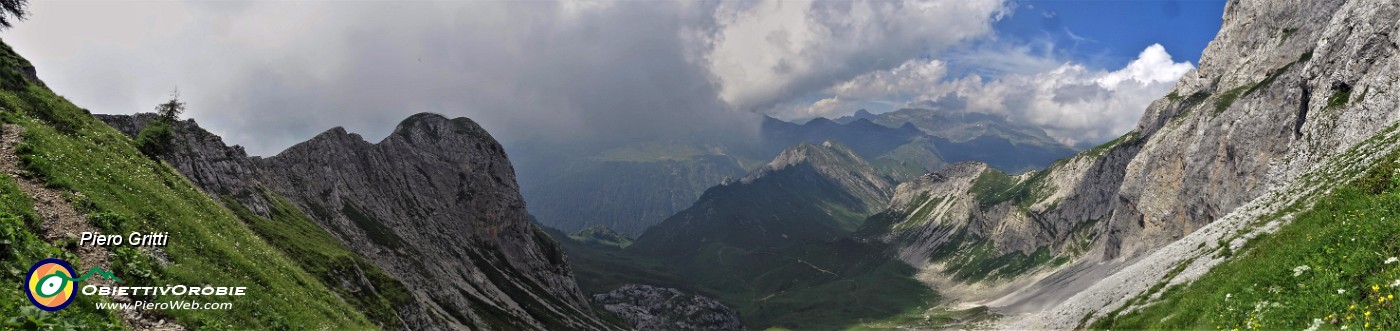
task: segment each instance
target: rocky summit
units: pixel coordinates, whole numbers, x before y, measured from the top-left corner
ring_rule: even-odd
[[[561,249],[530,222],[515,181],[513,169],[500,144],[478,125],[467,118],[448,119],[436,114],[417,114],[401,122],[393,133],[378,143],[367,142],[357,135],[336,127],[270,158],[248,157],[239,146],[225,146],[220,138],[199,128],[192,120],[177,124],[175,150],[163,158],[211,195],[229,198],[260,215],[271,216],[275,197],[285,198],[354,251],[399,280],[413,293],[413,304],[398,309],[407,329],[516,328],[614,328],[598,319],[577,287]],[[136,135],[152,115],[100,116],[104,121],[128,134]]]

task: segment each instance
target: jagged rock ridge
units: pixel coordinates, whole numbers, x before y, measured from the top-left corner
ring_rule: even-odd
[[[240,147],[227,147],[218,137],[199,128],[192,120],[177,125],[176,151],[163,158],[212,195],[229,196],[252,211],[265,215],[269,209],[265,191],[285,197],[353,250],[404,283],[412,291],[418,306],[403,310],[418,313],[403,317],[409,329],[589,328],[613,328],[595,317],[575,283],[560,247],[530,223],[514,177],[513,169],[501,146],[483,129],[467,118],[448,119],[436,114],[417,114],[403,121],[390,135],[377,144],[364,141],[360,136],[336,127],[270,158],[247,157]],[[137,133],[150,115],[101,116],[103,120],[130,135]]]

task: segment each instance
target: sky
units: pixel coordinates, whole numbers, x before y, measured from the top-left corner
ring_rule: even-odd
[[[654,1],[302,1],[280,2],[196,1],[33,1],[29,18],[0,36],[38,68],[38,76],[57,92],[94,113],[150,112],[176,89],[189,108],[185,116],[255,155],[271,155],[337,125],[377,142],[402,119],[419,112],[471,117],[502,141],[627,141],[708,128],[736,128],[756,125],[761,114],[789,120],[847,115],[863,107],[877,113],[907,107],[990,113],[1038,126],[1065,144],[1082,145],[1106,141],[1131,130],[1147,104],[1165,94],[1194,64],[1218,29],[1224,1],[849,0],[837,1],[756,0]]]

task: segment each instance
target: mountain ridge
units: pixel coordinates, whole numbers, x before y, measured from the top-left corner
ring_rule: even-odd
[[[354,251],[403,282],[414,294],[416,316],[407,320],[410,328],[459,328],[471,326],[566,327],[613,328],[596,317],[575,284],[559,247],[529,222],[503,148],[484,130],[467,118],[450,119],[434,114],[418,114],[405,119],[380,143],[370,143],[338,126],[266,159],[245,156],[239,148],[228,146],[190,121],[179,122],[176,136],[178,151],[165,158],[211,194],[228,196],[254,213],[269,217],[268,199],[258,196],[263,190],[282,196]],[[108,115],[101,118],[130,134],[139,131],[145,116]],[[425,291],[450,285],[455,291]],[[455,258],[439,259],[428,256],[450,256]]]
[[[1242,238],[1264,236],[1288,224],[1289,216],[1324,191],[1377,159],[1395,144],[1385,136],[1400,117],[1392,94],[1395,70],[1393,30],[1400,5],[1379,1],[1323,1],[1296,3],[1229,1],[1221,31],[1203,54],[1199,69],[1185,74],[1167,96],[1150,104],[1134,131],[1027,177],[937,173],[933,175],[973,183],[956,188],[906,182],[889,210],[869,224],[887,224],[890,233],[873,235],[900,248],[902,258],[933,276],[924,280],[954,297],[953,304],[986,305],[1010,317],[997,326],[1009,328],[1078,328],[1150,305],[1166,284],[1188,284],[1243,247],[1249,247]],[[968,269],[1006,275],[1000,279],[964,278]],[[978,231],[977,222],[993,226],[981,229],[1031,229],[1019,234]],[[970,243],[957,233],[978,233]],[[977,210],[1008,211],[1000,216]],[[1267,227],[1253,220],[1272,220]]]
[[[1017,173],[1045,167],[1055,160],[1075,154],[1073,150],[1043,138],[1026,138],[1021,140],[1042,139],[1042,144],[1028,144],[1000,136],[944,137],[930,134],[912,122],[880,123],[867,119],[840,121],[821,118],[799,124],[765,116],[760,119],[757,141],[742,140],[732,134],[711,136],[697,133],[670,140],[637,142],[632,145],[608,148],[591,155],[585,147],[557,150],[539,146],[510,146],[523,155],[522,186],[535,214],[543,224],[566,231],[576,231],[592,225],[603,225],[633,236],[640,235],[645,229],[690,206],[705,190],[730,178],[741,178],[789,147],[803,142],[818,143],[833,140],[847,146],[882,172],[898,181],[905,181],[952,163],[971,160],[982,161],[1006,172]],[[964,116],[981,121],[992,121],[992,117]]]
[[[863,218],[881,207],[893,189],[893,183],[848,148],[831,142],[821,144],[801,143],[782,152],[769,163],[737,182],[711,188],[692,206],[654,227],[636,239],[632,247],[636,250],[663,255],[675,251],[675,247],[693,247],[709,241],[728,242],[726,237],[738,240],[728,245],[750,249],[782,245],[769,242],[775,238],[794,241],[835,238],[854,229]],[[769,215],[780,223],[768,223],[768,217],[736,212],[725,205],[768,206],[777,209],[771,212],[761,208],[751,211]],[[713,228],[715,224],[705,224],[705,220],[740,223],[720,228],[762,227],[762,231],[732,233]],[[792,208],[804,208],[800,206],[824,206],[823,212],[803,216],[785,214]],[[688,234],[694,230],[719,236]],[[727,213],[737,218],[721,216]],[[810,225],[818,228],[805,228]]]

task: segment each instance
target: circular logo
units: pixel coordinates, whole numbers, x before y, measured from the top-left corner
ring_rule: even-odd
[[[35,306],[43,310],[52,312],[62,309],[71,303],[74,297],[75,285],[71,280],[75,277],[75,273],[71,266],[65,261],[52,258],[48,258],[35,263],[32,267],[25,280],[27,297]]]

